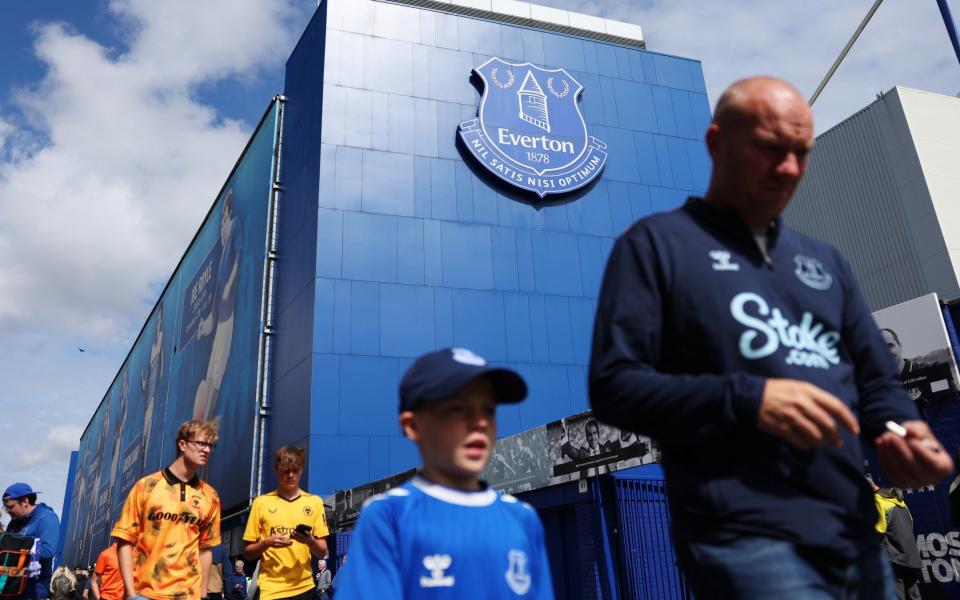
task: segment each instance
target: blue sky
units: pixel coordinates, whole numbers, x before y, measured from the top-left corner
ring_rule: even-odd
[[[314,0],[112,0],[10,1],[4,3],[0,31],[0,248],[0,402],[5,417],[0,421],[0,486],[23,479],[44,492],[43,499],[60,512],[69,453],[116,372],[148,312],[272,96],[281,91],[284,63],[316,5]],[[650,50],[702,59],[711,102],[733,80],[759,72],[783,76],[809,96],[873,1],[808,0],[799,11],[795,3],[754,0],[540,0],[544,4],[641,24]],[[819,132],[870,103],[878,93],[899,84],[952,95],[960,91],[960,73],[934,0],[887,0],[814,108]]]

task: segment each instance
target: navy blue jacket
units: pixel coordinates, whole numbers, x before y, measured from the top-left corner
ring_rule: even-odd
[[[734,211],[717,208],[693,198],[679,210],[642,219],[621,236],[612,249],[599,298],[589,377],[590,400],[596,416],[604,422],[656,438],[661,445],[676,540],[721,540],[746,533],[784,539],[846,558],[855,556],[857,544],[872,535],[877,516],[871,491],[863,479],[864,466],[859,440],[842,427],[844,446],[803,451],[757,429],[757,417],[766,378],[790,378],[809,382],[839,397],[857,416],[866,441],[883,433],[885,421],[918,419],[917,411],[899,382],[893,360],[858,289],[849,265],[834,248],[784,227],[778,218],[769,228],[768,260],[760,251],[751,232]]]
[[[41,566],[40,576],[36,579],[29,579],[23,594],[19,597],[24,599],[37,598],[47,598],[49,594],[49,586],[52,574],[52,561],[55,554],[59,536],[60,525],[59,520],[54,511],[44,503],[40,503],[25,518],[11,520],[6,531],[19,535],[39,538],[39,555]]]

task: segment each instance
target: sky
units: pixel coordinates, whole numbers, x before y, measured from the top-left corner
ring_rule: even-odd
[[[15,481],[28,481],[59,514],[62,508],[69,454],[115,375],[149,311],[273,95],[282,91],[283,64],[316,6],[315,0],[164,0],[83,0],[35,2],[13,0],[3,3],[0,21],[0,206],[0,400],[0,489]],[[807,0],[801,9],[783,0],[539,0],[543,4],[640,24],[649,50],[701,59],[711,103],[733,80],[759,73],[783,76],[809,97],[873,2],[869,0]],[[960,66],[953,54],[935,0],[886,0],[814,107],[818,131],[824,131],[897,84],[952,95],[960,93]],[[960,13],[960,0],[951,0],[955,15]]]

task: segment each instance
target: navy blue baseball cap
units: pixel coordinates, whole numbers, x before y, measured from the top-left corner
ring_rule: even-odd
[[[422,355],[411,365],[402,378],[399,389],[400,402],[399,412],[414,410],[428,403],[448,399],[474,379],[480,376],[486,377],[492,383],[498,403],[516,403],[522,401],[527,395],[527,386],[521,376],[512,370],[489,366],[486,360],[469,350],[462,348],[447,348]]]
[[[2,497],[3,500],[12,499],[19,499],[30,495],[40,493],[34,491],[29,484],[19,482],[11,485],[6,489]]]

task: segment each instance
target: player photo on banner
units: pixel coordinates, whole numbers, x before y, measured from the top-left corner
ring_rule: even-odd
[[[546,425],[551,473],[550,484],[556,484],[659,461],[659,455],[650,439],[600,423],[590,410]]]
[[[550,484],[550,464],[547,457],[547,441],[546,428],[542,426],[503,438],[497,441],[489,462],[480,477],[492,487],[508,493],[517,493],[545,487]]]
[[[256,398],[263,301],[264,255],[267,242],[267,222],[272,192],[279,104],[272,103],[159,298],[81,438],[78,462],[78,488],[72,508],[71,529],[65,540],[63,557],[68,563],[93,561],[99,548],[106,546],[116,513],[136,480],[169,464],[176,456],[176,433],[182,423],[191,418],[214,420],[219,424],[221,438],[231,441],[218,447],[201,476],[216,487],[225,510],[248,503],[250,492],[250,478],[237,476],[252,469]]]
[[[334,520],[332,530],[337,532],[353,530],[364,502],[370,497],[401,485],[411,479],[416,473],[416,469],[411,469],[367,484],[346,490],[337,490],[335,494]]]
[[[938,395],[957,391],[958,371],[943,318],[938,297],[936,293],[930,294],[875,312],[873,316],[894,359],[902,382],[913,400],[918,401],[928,400]]]

